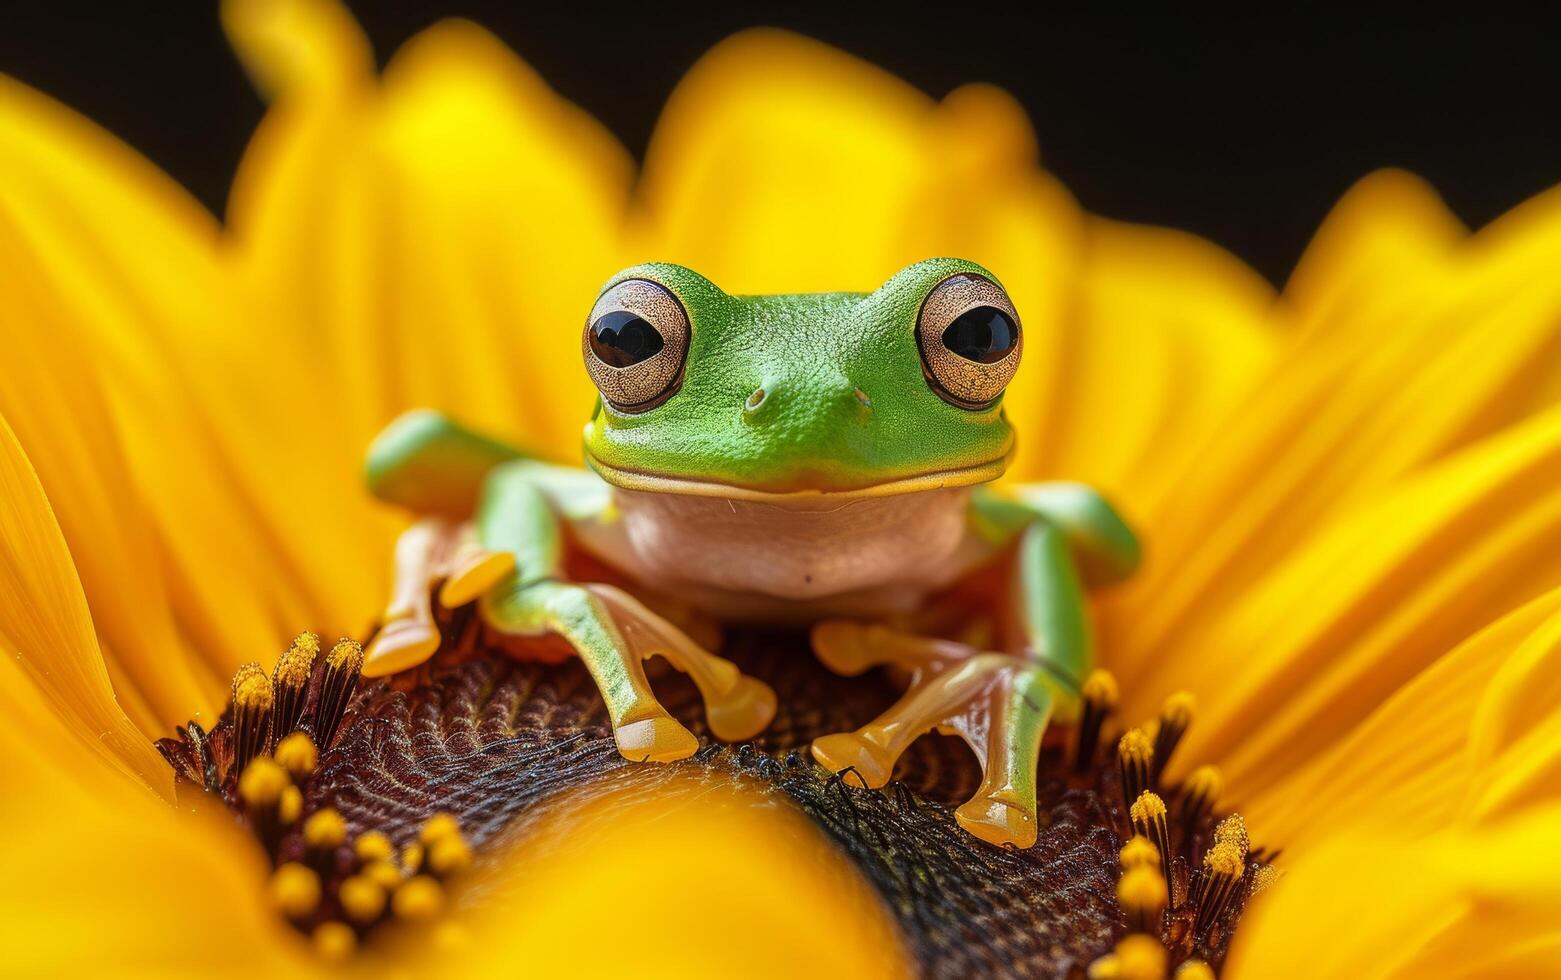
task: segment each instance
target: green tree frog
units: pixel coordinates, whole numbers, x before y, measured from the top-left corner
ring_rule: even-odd
[[[907,669],[911,684],[893,708],[859,729],[818,738],[811,749],[819,763],[868,787],[883,786],[909,743],[934,728],[964,737],[985,773],[977,794],[955,812],[960,825],[986,841],[1028,847],[1036,838],[1036,773],[1041,739],[1049,721],[1075,719],[1093,650],[1085,589],[1125,579],[1140,560],[1135,534],[1099,494],[1077,483],[990,487],[1011,459],[1016,438],[1000,402],[1023,354],[1021,320],[996,276],[970,261],[941,257],[909,266],[871,293],[734,296],[690,269],[670,264],[641,264],[611,278],[590,311],[582,337],[582,358],[600,396],[584,429],[585,470],[547,463],[425,410],[392,422],[368,450],[367,481],[374,495],[422,515],[397,543],[391,597],[363,670],[372,677],[409,669],[431,658],[440,641],[431,605],[477,603],[485,622],[501,633],[543,638],[583,659],[604,698],[620,752],[632,760],[670,761],[693,754],[697,739],[658,703],[644,672],[644,658],[660,654],[698,684],[712,733],[725,741],[751,738],[768,726],[777,705],[771,689],[693,639],[711,621],[809,625],[814,653],[832,670],[850,676],[884,664]]]

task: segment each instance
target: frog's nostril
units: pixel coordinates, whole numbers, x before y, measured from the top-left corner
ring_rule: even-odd
[[[765,388],[761,386],[749,394],[744,404],[744,412],[750,416],[761,408],[765,403],[768,397],[768,394]]]

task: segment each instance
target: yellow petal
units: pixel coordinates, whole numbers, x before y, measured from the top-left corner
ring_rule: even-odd
[[[612,792],[585,804],[568,803],[554,810],[504,861],[503,878],[469,922],[473,938],[451,953],[446,967],[452,975],[491,976],[519,962],[535,975],[685,977],[910,976],[913,972],[898,931],[874,891],[843,856],[789,804],[749,787],[681,778],[646,789],[631,775]]]
[[[1386,978],[1549,977],[1561,976],[1561,881],[1550,858],[1561,845],[1561,804],[1554,803],[1492,828],[1456,828],[1425,838],[1406,838],[1391,828],[1354,824],[1343,826],[1325,843],[1294,859],[1280,883],[1254,899],[1231,950],[1228,975],[1237,978],[1294,975]]]
[[[678,86],[662,114],[647,154],[640,196],[657,254],[700,270],[729,293],[747,293],[874,289],[901,267],[927,256],[922,219],[909,205],[924,201],[934,176],[929,126],[934,103],[899,79],[814,41],[776,30],[753,30],[731,37],[708,52]]]
[[[1051,322],[1026,319],[1028,353],[1020,376],[1040,380],[1047,389],[1028,400],[1021,381],[1004,402],[1019,431],[1022,456],[1015,477],[1083,480],[1102,489],[1134,516],[1145,515],[1182,475],[1191,454],[1205,447],[1215,426],[1223,424],[1238,399],[1248,395],[1274,359],[1281,335],[1272,289],[1244,264],[1205,241],[1175,232],[1091,218],[1078,271],[1078,294]]]
[[[1561,305],[1561,291],[1548,276],[1515,273],[1561,233],[1561,214],[1509,219],[1456,252],[1447,242],[1455,233],[1451,220],[1414,180],[1390,173],[1363,183],[1324,227],[1297,277],[1295,301],[1305,318],[1330,324],[1301,334],[1275,359],[1272,371],[1232,413],[1215,443],[1192,467],[1180,487],[1153,512],[1156,560],[1140,585],[1155,605],[1135,628],[1145,648],[1192,623],[1194,608],[1216,608],[1232,583],[1249,580],[1345,506],[1424,465],[1496,432],[1555,400],[1554,349],[1561,339],[1555,312]],[[1348,302],[1322,294],[1349,288]],[[1342,283],[1362,265],[1364,281]],[[1330,260],[1334,252],[1352,256],[1348,263]]]
[[[244,503],[245,491],[228,466],[226,440],[206,427],[188,380],[211,371],[210,362],[173,356],[179,333],[210,333],[225,321],[223,277],[216,258],[216,227],[183,192],[121,145],[69,111],[16,84],[0,79],[0,254],[0,328],[12,383],[0,388],[0,404],[38,471],[75,556],[120,692],[137,723],[157,733],[214,702],[234,664],[267,653],[275,620],[303,606],[269,541]]]
[[[1138,669],[1128,715],[1149,711],[1149,692],[1176,687],[1195,691],[1203,708],[1182,762],[1219,757],[1229,773],[1233,799],[1262,789],[1341,736],[1442,651],[1530,597],[1561,583],[1561,558],[1544,544],[1561,530],[1561,499],[1550,491],[1561,460],[1561,409],[1553,411],[1455,456],[1323,529],[1276,570],[1229,596],[1196,633],[1164,646]]]
[[[1460,816],[1466,820],[1491,822],[1516,813],[1524,808],[1561,798],[1561,681],[1561,615],[1551,616],[1504,659],[1489,658],[1484,665],[1489,677],[1479,702],[1471,712],[1469,746],[1464,761],[1464,777],[1469,785]]]
[[[348,88],[365,80],[373,69],[373,57],[365,38],[343,5],[329,0],[224,0],[220,8],[223,26],[257,87],[268,99],[317,97],[323,92]]]
[[[298,939],[262,901],[265,868],[259,852],[227,813],[196,799],[194,809],[178,810],[116,774],[79,741],[79,724],[69,712],[58,716],[38,700],[30,678],[8,657],[0,659],[0,753],[6,760],[0,803],[0,837],[6,841],[8,895],[0,925],[6,972],[29,976],[100,974],[107,963],[118,973],[143,976],[232,974],[309,975],[314,973]]]
[[[1385,314],[1413,299],[1447,272],[1468,232],[1425,181],[1409,173],[1383,169],[1359,181],[1335,204],[1286,284],[1285,296],[1307,331],[1336,333],[1382,325]]]
[[[7,697],[14,701],[40,701],[61,720],[65,741],[96,754],[141,785],[171,798],[172,782],[167,767],[117,703],[98,646],[91,617],[67,547],[34,472],[4,418],[0,416],[0,598],[0,642],[6,663],[18,672],[7,676]],[[17,752],[54,756],[62,747],[44,739]],[[8,755],[7,771],[18,757]]]
[[[599,124],[560,98],[495,38],[467,22],[440,23],[414,38],[387,67],[376,165],[385,175],[386,267],[382,273],[389,297],[388,343],[396,354],[392,369],[401,408],[432,405],[555,458],[576,462],[579,457],[579,431],[595,393],[579,359],[579,331],[596,293],[608,276],[628,262],[619,253],[620,233],[633,171],[629,155]],[[417,275],[397,275],[399,268],[417,268]]]
[[[1561,675],[1561,590],[1551,591],[1485,629],[1405,682],[1345,738],[1278,782],[1238,803],[1252,826],[1261,828],[1264,839],[1283,844],[1286,853],[1305,853],[1307,847],[1354,820],[1368,818],[1407,837],[1449,826],[1454,820],[1489,816],[1474,806],[1487,797],[1486,785],[1530,787],[1531,763],[1554,764],[1556,750],[1536,751],[1525,736],[1542,737],[1561,717],[1553,691],[1554,678]]]

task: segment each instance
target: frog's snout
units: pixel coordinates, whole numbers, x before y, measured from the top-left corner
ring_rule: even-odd
[[[871,396],[842,376],[820,383],[791,383],[777,379],[768,380],[749,393],[742,404],[743,420],[749,424],[766,425],[783,424],[800,427],[856,422],[865,423],[872,417],[873,405]]]

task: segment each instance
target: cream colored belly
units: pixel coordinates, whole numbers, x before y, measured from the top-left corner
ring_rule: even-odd
[[[835,495],[800,496],[771,502],[614,490],[615,512],[609,519],[576,528],[579,542],[594,554],[653,590],[680,597],[728,620],[803,621],[830,615],[879,616],[912,610],[932,591],[946,586],[970,568],[975,558],[966,531],[969,487],[874,497]]]

